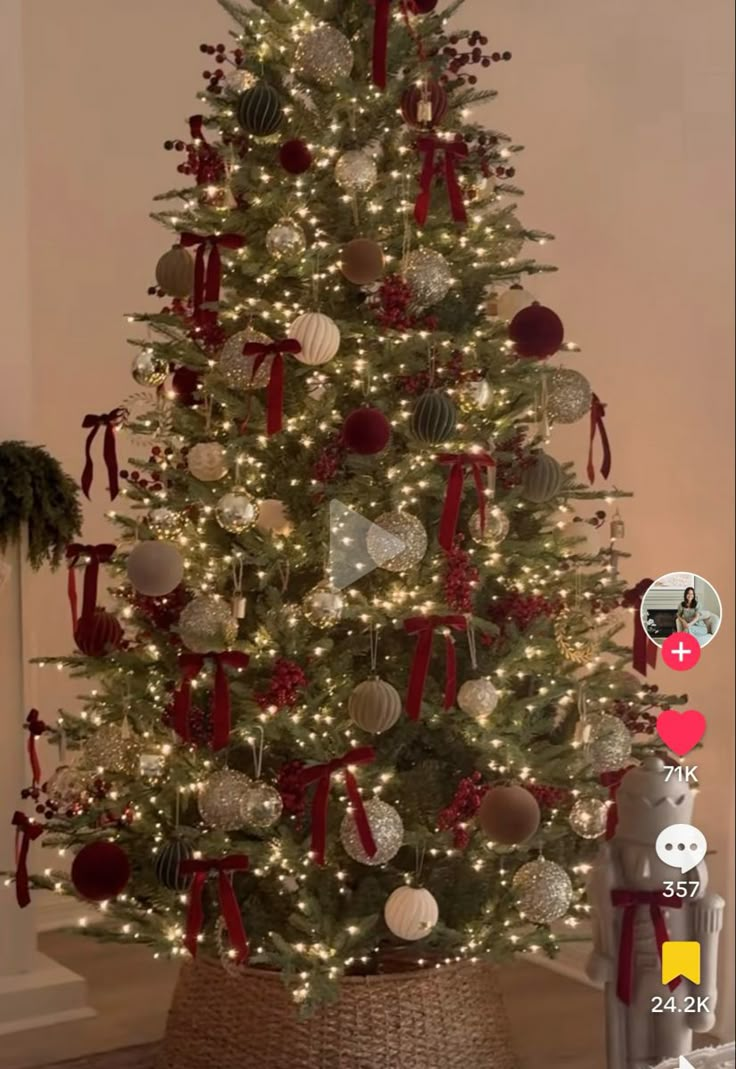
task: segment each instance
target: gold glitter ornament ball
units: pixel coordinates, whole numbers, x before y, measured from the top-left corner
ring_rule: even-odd
[[[324,580],[311,590],[304,599],[303,608],[304,615],[310,623],[320,627],[327,628],[336,624],[341,620],[345,605],[345,599],[341,593],[334,590],[328,580]]]
[[[212,595],[201,595],[194,598],[181,612],[178,625],[180,637],[187,648],[195,653],[220,652],[231,648],[237,637],[237,622],[233,617],[231,606],[226,602]]]
[[[133,359],[131,369],[132,377],[137,384],[146,387],[156,387],[164,383],[168,375],[168,360],[147,349],[139,352]]]
[[[469,532],[475,542],[490,547],[494,547],[501,543],[507,537],[510,527],[509,519],[499,507],[486,508],[485,519],[485,525],[482,529],[480,510],[477,510],[471,517],[469,523]]]
[[[230,336],[223,346],[218,363],[218,370],[228,386],[232,389],[244,390],[265,388],[269,382],[274,356],[269,354],[259,365],[254,375],[256,356],[243,355],[243,347],[248,343],[270,344],[271,340],[269,336],[258,331],[247,329]]]
[[[579,372],[571,369],[557,368],[550,373],[547,384],[547,414],[552,423],[571,424],[577,422],[590,412],[592,400],[592,388],[587,379]]]
[[[252,782],[246,791],[241,811],[243,825],[256,830],[264,831],[273,826],[280,819],[283,809],[283,803],[280,793],[272,786],[262,781]]]
[[[277,259],[294,258],[301,256],[306,249],[306,237],[302,227],[290,220],[286,219],[277,223],[268,230],[265,241],[267,250],[271,256]]]
[[[225,769],[214,773],[206,780],[197,798],[198,808],[203,822],[212,828],[224,831],[231,831],[244,827],[242,814],[247,795],[252,783],[248,776],[235,770]]]
[[[400,511],[382,513],[369,528],[366,540],[367,550],[372,560],[380,567],[386,570],[397,573],[409,571],[420,563],[426,554],[428,543],[427,533],[421,522],[412,514]],[[403,544],[403,549],[396,551],[396,538]]]
[[[118,725],[110,724],[101,726],[85,743],[83,750],[83,762],[88,768],[101,769],[106,773],[129,776],[138,775],[141,752],[141,740],[126,724]]]
[[[323,87],[333,87],[350,76],[354,62],[354,56],[348,39],[333,27],[324,25],[306,34],[299,43],[295,58],[295,65],[297,73],[303,80],[316,82]]]
[[[218,501],[215,507],[215,515],[219,526],[229,533],[234,534],[239,534],[255,524],[258,517],[258,504],[243,488],[235,488],[234,490],[222,496]]]
[[[335,165],[335,179],[339,186],[347,192],[354,193],[361,193],[368,192],[376,183],[378,176],[377,165],[371,156],[364,150],[348,150],[339,157]]]
[[[423,308],[433,305],[441,301],[448,294],[452,281],[452,275],[450,265],[442,254],[431,249],[421,248],[411,253],[407,259],[404,273],[406,282],[410,285],[416,306]]]
[[[619,770],[626,764],[632,752],[632,737],[626,726],[618,717],[605,713],[595,713],[590,715],[585,726],[586,737],[583,752],[585,763],[590,764],[595,772],[600,773]]]
[[[573,831],[583,839],[592,840],[602,837],[606,833],[608,818],[608,806],[606,802],[597,798],[583,798],[578,799],[573,806],[569,815],[569,824]]]
[[[354,860],[369,866],[378,866],[390,861],[398,852],[403,844],[404,830],[402,821],[396,809],[377,798],[373,798],[364,804],[366,815],[376,847],[376,854],[371,858],[365,853],[354,817],[348,812],[341,823],[340,836],[343,847],[348,855]]]
[[[573,887],[567,872],[555,863],[544,859],[539,859],[523,865],[514,875],[512,886],[516,896],[517,908],[526,920],[539,924],[549,924],[564,917],[568,911],[573,897]]]

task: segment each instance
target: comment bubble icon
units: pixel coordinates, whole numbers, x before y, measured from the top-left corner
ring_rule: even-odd
[[[658,836],[655,849],[658,857],[663,863],[680,870],[684,874],[696,867],[705,857],[707,849],[707,843],[704,834],[697,828],[688,824],[674,824],[663,830]]]

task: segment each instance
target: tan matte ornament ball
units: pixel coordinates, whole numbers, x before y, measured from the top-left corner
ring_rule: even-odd
[[[226,602],[212,595],[201,595],[194,598],[181,612],[178,623],[178,630],[183,643],[191,651],[197,653],[222,652],[231,648],[237,637],[238,624],[233,615],[231,606]]]
[[[176,589],[182,581],[184,573],[184,563],[180,552],[171,542],[152,540],[137,544],[127,558],[126,567],[128,577],[136,592],[148,597],[162,597]]]
[[[364,850],[353,815],[349,811],[345,816],[340,827],[340,836],[343,847],[348,855],[354,860],[366,865],[375,866],[387,863],[397,854],[403,844],[404,829],[402,820],[394,807],[374,797],[365,803],[365,811],[377,851],[373,857],[369,857]]]
[[[352,692],[348,700],[348,713],[351,719],[359,728],[372,734],[380,734],[388,730],[398,722],[402,709],[402,701],[400,695],[393,686],[377,677],[359,683]]]
[[[439,917],[439,910],[437,902],[433,895],[425,889],[406,886],[396,889],[389,897],[384,908],[384,917],[386,925],[393,935],[402,940],[409,942],[417,941],[427,936],[437,924]]]
[[[484,795],[478,813],[478,822],[483,831],[492,842],[508,846],[521,844],[532,838],[538,829],[541,818],[539,805],[531,793],[519,785],[491,787]]]
[[[202,482],[214,482],[224,478],[228,471],[227,454],[223,446],[215,442],[198,443],[191,447],[187,455],[187,467],[192,476]]]
[[[277,499],[266,499],[260,501],[256,523],[257,528],[263,533],[286,537],[292,533],[293,525],[283,502]]]
[[[347,280],[355,285],[364,286],[369,285],[377,281],[383,273],[384,267],[384,255],[381,246],[376,242],[366,238],[356,238],[344,246],[340,267],[342,273]]]
[[[295,355],[296,360],[306,365],[317,366],[327,363],[334,358],[340,347],[341,337],[339,329],[331,318],[321,313],[305,313],[294,320],[289,329],[288,336],[301,344],[301,352]]]
[[[185,299],[192,295],[194,287],[195,264],[194,259],[189,250],[179,245],[175,245],[159,259],[156,269],[156,280],[159,287],[166,295],[174,298]]]

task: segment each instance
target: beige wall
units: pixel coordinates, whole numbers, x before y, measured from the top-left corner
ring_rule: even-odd
[[[626,546],[636,557],[625,569],[630,580],[685,567],[704,575],[718,587],[726,608],[723,629],[692,678],[673,680],[665,668],[654,677],[664,686],[689,689],[692,703],[709,717],[709,743],[700,762],[704,783],[698,818],[718,855],[712,863],[715,886],[727,890],[726,853],[733,841],[733,818],[724,815],[732,781],[733,612],[731,463],[733,434],[730,203],[731,0],[515,0],[504,5],[468,0],[463,23],[484,28],[494,48],[513,50],[514,60],[490,72],[501,98],[485,110],[490,121],[529,147],[518,163],[525,222],[556,232],[560,239],[544,251],[562,270],[534,288],[561,313],[585,353],[578,361],[606,403],[614,454],[613,483],[637,492],[623,510],[627,526]],[[82,415],[111,407],[132,390],[123,311],[149,307],[145,292],[164,238],[147,219],[153,193],[176,185],[173,157],[159,148],[164,138],[183,133],[206,62],[196,45],[222,37],[228,25],[213,0],[25,0],[27,117],[33,343],[37,434],[76,475],[80,468]],[[62,576],[42,580],[38,648],[51,653],[68,647],[69,635]],[[584,461],[584,428],[580,425],[555,437],[555,452]],[[84,532],[90,541],[105,535],[99,484]],[[58,705],[65,688],[56,673],[42,685],[47,710]]]

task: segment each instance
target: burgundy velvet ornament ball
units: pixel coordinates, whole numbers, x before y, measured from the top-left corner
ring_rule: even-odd
[[[544,359],[558,352],[564,340],[564,327],[562,322],[554,311],[536,302],[516,313],[509,326],[509,338],[514,342],[517,355],[522,357]]]
[[[350,451],[364,455],[372,455],[381,452],[388,444],[391,434],[390,424],[384,413],[375,408],[367,407],[355,410],[347,417],[344,424],[343,435],[344,443]]]
[[[78,893],[86,899],[96,902],[112,899],[123,891],[130,877],[130,863],[126,854],[117,844],[103,841],[86,844],[74,858],[71,870],[71,880]]]
[[[297,175],[305,173],[311,167],[313,160],[312,154],[305,142],[299,139],[293,139],[284,143],[279,150],[279,157],[281,165],[288,173]]]
[[[77,648],[82,654],[92,657],[102,657],[120,648],[124,637],[122,628],[116,617],[101,608],[97,608],[91,616],[82,616],[79,620],[75,629],[74,638]]]
[[[436,9],[439,0],[411,0],[409,5],[414,12],[418,14],[426,14],[430,13]]]
[[[174,371],[171,381],[172,392],[176,395],[176,401],[188,407],[192,407],[199,403],[196,394],[201,388],[202,382],[198,372],[182,365]]]

